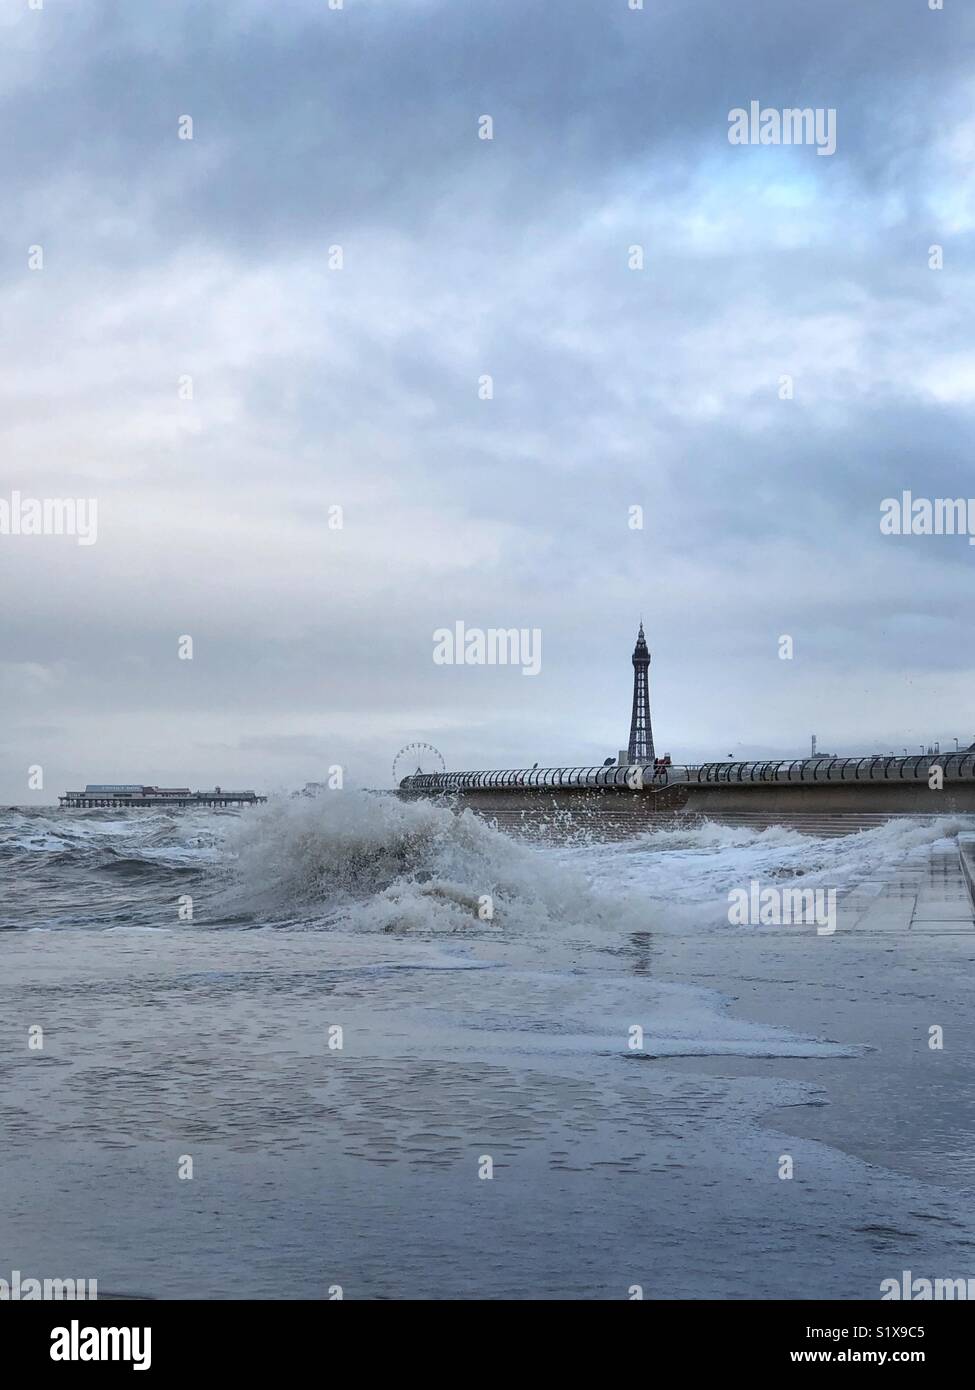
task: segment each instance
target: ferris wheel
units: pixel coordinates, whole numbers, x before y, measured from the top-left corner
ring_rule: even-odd
[[[398,785],[404,776],[442,772],[446,770],[445,761],[442,755],[436,747],[428,742],[414,741],[400,749],[393,761],[392,774],[394,785]]]

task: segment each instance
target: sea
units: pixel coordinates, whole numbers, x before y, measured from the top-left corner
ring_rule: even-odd
[[[957,838],[973,818],[900,818],[850,835],[673,819],[613,839],[584,817],[516,835],[455,806],[347,789],[232,811],[3,809],[0,819],[0,1277],[96,1279],[101,1297],[383,1299],[879,1298],[881,1283],[907,1269],[929,1278],[975,1276],[975,1050],[972,1035],[974,935],[958,885]],[[756,883],[836,889],[839,927],[731,925],[728,892]],[[903,906],[924,898],[951,905],[923,930],[912,929]]]

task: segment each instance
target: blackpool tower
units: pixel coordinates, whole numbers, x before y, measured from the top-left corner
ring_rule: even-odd
[[[647,645],[641,620],[637,641],[632,658],[634,670],[634,682],[632,712],[628,749],[629,765],[652,764],[655,756],[650,713],[648,676],[651,657]]]

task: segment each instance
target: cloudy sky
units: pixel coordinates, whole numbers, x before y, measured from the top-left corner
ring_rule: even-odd
[[[221,1],[0,0],[3,218],[0,222],[0,497],[97,498],[98,543],[80,547],[72,537],[0,535],[0,799],[38,802],[88,780],[293,787],[341,763],[351,783],[388,786],[394,753],[415,738],[435,743],[451,768],[599,762],[626,741],[636,623],[647,624],[656,744],[679,760],[805,750],[813,730],[828,751],[870,751],[975,737],[970,622],[975,554],[964,538],[880,535],[880,501],[906,488],[926,497],[973,495],[973,5],[954,0],[931,12],[926,0],[645,0],[378,0]],[[541,629],[542,671],[433,663],[433,630],[456,623]],[[730,109],[761,106],[836,108],[837,149],[728,143]],[[27,791],[29,766],[44,767],[44,791]],[[930,246],[943,246],[944,269],[929,269]],[[778,658],[783,634],[794,638],[794,660]]]

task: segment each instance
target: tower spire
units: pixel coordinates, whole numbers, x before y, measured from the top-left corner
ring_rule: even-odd
[[[634,673],[633,703],[628,748],[628,757],[631,765],[652,763],[655,757],[650,713],[648,673],[651,659],[647,645],[641,617],[638,635],[632,658]]]

